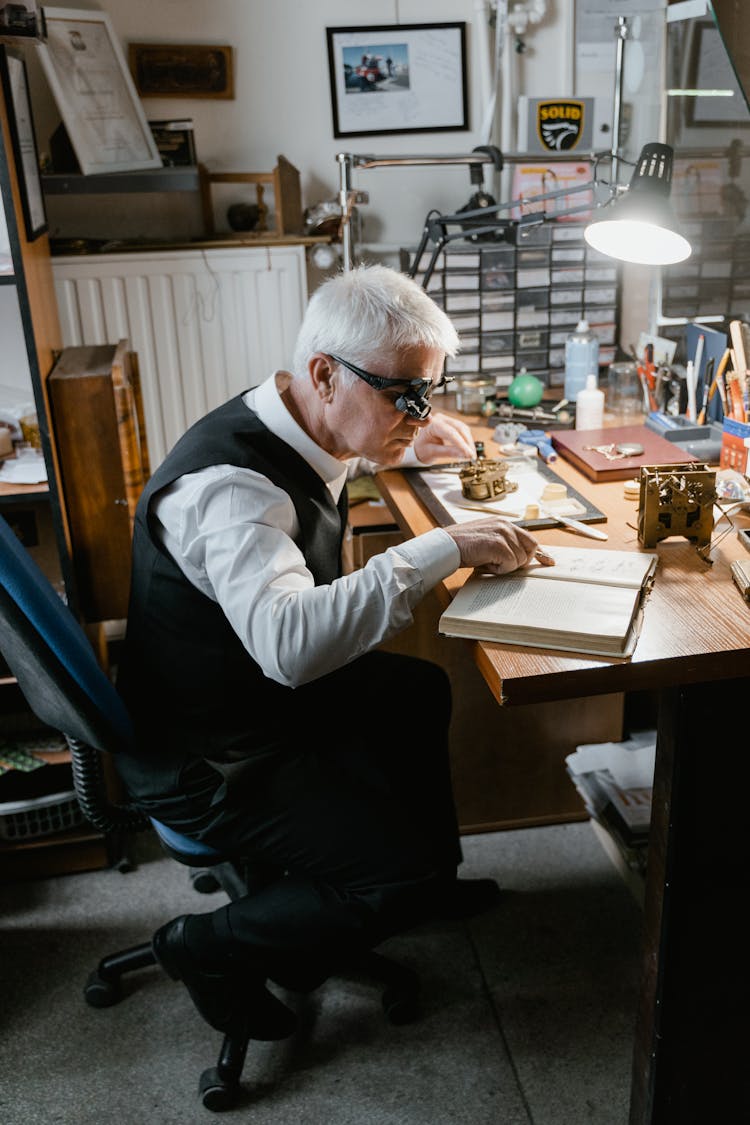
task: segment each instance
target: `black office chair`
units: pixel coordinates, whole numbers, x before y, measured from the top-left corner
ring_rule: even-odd
[[[115,754],[133,745],[134,733],[123,701],[99,664],[84,630],[0,515],[0,649],[32,712],[44,723],[63,734],[71,750],[74,785],[81,809],[93,826],[104,833],[128,833],[153,826],[165,851],[179,862],[211,872],[208,885],[220,885],[231,899],[249,893],[254,869],[247,857],[223,854],[145,817],[130,803],[113,804],[107,796],[102,754]],[[417,1011],[418,979],[413,972],[376,953],[357,954],[348,965],[385,986],[382,996],[383,1009],[392,1024],[411,1022]],[[225,1035],[216,1066],[203,1070],[199,1088],[203,1106],[214,1111],[228,1108],[236,1101],[250,1037],[234,1033]],[[99,1008],[111,1006],[121,999],[120,978],[126,973],[157,964],[150,941],[105,956],[88,978],[83,992],[88,1005]]]

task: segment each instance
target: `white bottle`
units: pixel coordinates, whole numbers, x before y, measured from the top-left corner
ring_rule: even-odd
[[[585,388],[579,391],[576,404],[575,428],[579,430],[598,429],[603,426],[604,404],[605,394],[597,387],[597,374],[589,373],[587,377]]]
[[[564,397],[571,402],[577,402],[579,392],[586,386],[586,377],[592,372],[598,372],[599,340],[590,329],[587,319],[580,319],[574,332],[567,337],[565,347]]]

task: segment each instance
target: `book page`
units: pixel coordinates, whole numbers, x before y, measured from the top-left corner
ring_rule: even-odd
[[[659,555],[590,547],[544,546],[545,551],[555,558],[555,567],[544,566],[537,562],[513,572],[517,575],[554,580],[580,581],[617,586],[640,587],[655,568]]]
[[[575,582],[533,582],[523,576],[512,574],[507,576],[473,575],[457,594],[439,621],[441,631],[474,638],[553,647],[560,642],[585,644],[593,638],[605,641],[605,647],[615,652],[618,646],[607,642],[624,641],[630,629],[640,598],[640,588],[617,587]]]
[[[569,583],[556,585],[549,583],[531,586],[524,577],[510,576],[482,576],[470,579],[456,596],[444,617],[459,617],[488,625],[499,624],[513,626],[515,632],[542,630],[548,634],[571,633],[579,635],[609,636],[624,636],[629,626],[637,600],[632,590],[623,587],[609,588]],[[458,604],[465,593],[469,604]]]

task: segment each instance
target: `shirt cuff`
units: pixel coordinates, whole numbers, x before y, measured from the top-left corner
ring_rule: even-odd
[[[390,548],[401,555],[421,572],[425,590],[431,589],[441,581],[456,571],[461,566],[461,558],[459,548],[451,536],[441,528],[436,528]]]
[[[426,467],[426,463],[420,461],[415,452],[414,452],[413,444],[407,448],[401,461],[397,467],[400,468]]]

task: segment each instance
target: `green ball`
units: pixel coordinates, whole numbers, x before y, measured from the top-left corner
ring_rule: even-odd
[[[544,389],[544,385],[536,376],[528,374],[520,374],[513,380],[508,389],[508,400],[515,407],[532,407],[538,405],[541,401]]]

